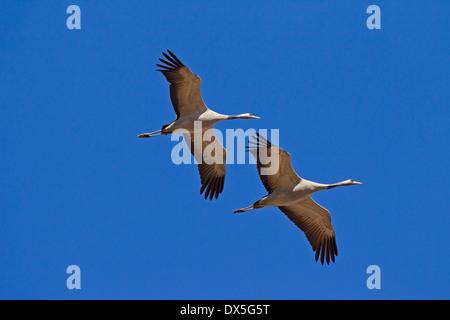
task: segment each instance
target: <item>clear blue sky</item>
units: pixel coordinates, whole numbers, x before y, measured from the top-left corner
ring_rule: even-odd
[[[1,1],[0,6],[0,167],[0,298],[31,299],[448,299],[450,281],[448,176],[449,142],[450,2],[444,1],[76,1]],[[312,197],[331,212],[339,251],[336,263],[325,267],[314,261],[314,254],[305,237],[276,207],[237,215],[231,211],[250,204],[267,194],[253,164],[228,166],[224,192],[216,201],[205,201],[199,194],[200,182],[195,165],[174,165],[169,157],[175,143],[167,136],[148,140],[135,138],[140,133],[156,130],[175,119],[166,82],[154,65],[165,49],[170,49],[203,80],[202,91],[206,104],[217,112],[232,114],[251,112],[262,120],[236,120],[217,124],[217,129],[235,128],[280,129],[280,145],[291,154],[294,168],[303,178],[330,184],[350,178],[364,182],[362,186],[339,188],[316,194]],[[81,290],[66,289],[66,268],[73,263],[81,268]],[[366,289],[366,267],[377,264],[381,269],[381,290]],[[67,9],[72,3],[81,6],[81,30],[66,29]],[[381,30],[368,30],[366,8],[373,3],[381,7]]]

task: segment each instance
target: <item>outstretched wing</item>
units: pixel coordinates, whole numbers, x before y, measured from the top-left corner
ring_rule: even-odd
[[[292,167],[290,159],[291,158],[290,154],[272,143],[257,133],[256,134],[255,141],[250,141],[249,150],[255,158],[257,162],[257,167],[260,178],[267,191],[271,193],[276,189],[292,186],[298,184],[301,180]]]
[[[328,265],[331,257],[333,263],[338,253],[333,226],[332,227],[329,211],[319,205],[308,195],[306,198],[292,205],[279,207],[280,210],[286,214],[288,218],[296,224],[305,234],[315,253],[315,259],[317,262],[320,255],[322,265],[325,258]]]
[[[155,64],[162,69],[156,70],[161,72],[170,84],[170,97],[175,111],[177,115],[177,119],[186,114],[201,112],[208,110],[202,99],[200,90],[201,82],[201,78],[196,75],[179,60],[171,51],[167,50],[168,54],[162,53],[167,60],[159,59],[165,65]]]
[[[189,135],[184,133],[185,140],[186,140],[191,151],[198,163],[198,169],[201,181],[200,195],[205,192],[204,196],[206,200],[209,197],[211,201],[214,196],[217,200],[219,194],[223,192],[226,170],[225,162],[226,158],[226,150],[218,140],[214,134],[211,135],[211,141],[204,141],[203,136],[195,137],[192,133]]]

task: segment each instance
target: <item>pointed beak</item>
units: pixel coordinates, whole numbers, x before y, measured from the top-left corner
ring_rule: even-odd
[[[257,119],[261,119],[261,118],[256,116],[252,116],[252,118]]]
[[[362,184],[364,183],[360,182],[354,181],[354,184]]]

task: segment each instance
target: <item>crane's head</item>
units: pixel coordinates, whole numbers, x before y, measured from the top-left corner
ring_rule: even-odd
[[[349,185],[362,184],[362,182],[358,182],[353,180],[354,179],[350,179],[346,181],[348,184]]]

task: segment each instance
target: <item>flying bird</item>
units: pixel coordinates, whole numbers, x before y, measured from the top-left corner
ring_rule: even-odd
[[[262,182],[269,194],[248,207],[233,211],[233,213],[242,212],[267,207],[277,207],[299,228],[304,232],[315,254],[315,260],[318,261],[319,255],[322,265],[326,259],[328,265],[331,259],[334,263],[335,258],[338,254],[334,230],[332,225],[329,211],[316,203],[310,196],[312,193],[341,186],[349,186],[362,183],[350,179],[334,184],[322,184],[306,180],[299,177],[292,167],[290,154],[272,143],[257,133],[254,141],[250,141],[248,149],[256,159],[257,167],[260,178]],[[269,169],[269,165],[279,169],[272,174],[262,174],[262,169]],[[266,161],[272,156],[272,163]]]
[[[198,163],[198,170],[200,175],[201,185],[200,194],[204,193],[205,200],[209,195],[210,201],[215,196],[216,200],[223,190],[226,170],[225,164],[226,154],[226,150],[216,138],[213,132],[206,141],[201,137],[194,135],[195,121],[201,121],[202,129],[201,136],[207,130],[212,129],[214,124],[222,120],[241,119],[260,119],[249,113],[234,115],[228,115],[220,114],[209,109],[205,104],[202,98],[200,89],[201,83],[201,78],[195,74],[180,61],[171,51],[167,50],[168,54],[162,53],[166,60],[158,59],[164,64],[156,64],[160,69],[156,70],[162,73],[170,84],[170,98],[177,117],[173,122],[162,126],[161,130],[149,133],[144,133],[137,136],[140,138],[148,138],[160,135],[165,135],[173,133],[176,129],[183,129],[187,132],[184,136],[191,151]],[[210,155],[205,153],[204,150],[209,147],[214,150]]]

